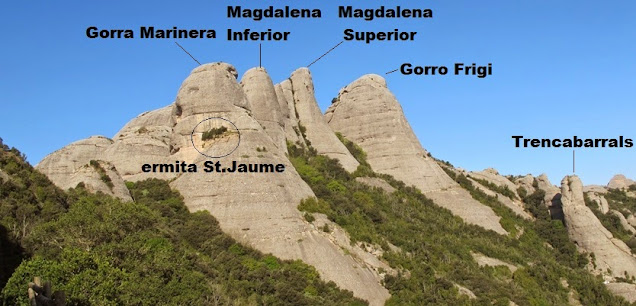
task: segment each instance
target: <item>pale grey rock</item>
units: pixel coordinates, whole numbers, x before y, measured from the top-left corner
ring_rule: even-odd
[[[304,146],[305,142],[300,132],[298,125],[298,119],[295,114],[296,112],[293,100],[293,95],[290,81],[287,80],[283,82],[275,85],[275,90],[283,119],[285,137],[287,141],[299,146]]]
[[[588,192],[587,195],[590,200],[594,202],[598,205],[598,209],[604,214],[605,214],[610,211],[609,207],[609,204],[605,197],[602,195],[595,192]]]
[[[191,163],[201,156],[192,144],[192,139],[196,140],[195,145],[201,146],[201,135],[197,134],[191,139],[192,130],[202,121],[211,118],[222,118],[231,122],[238,127],[241,134],[248,131],[262,131],[261,125],[249,115],[250,106],[241,86],[236,82],[235,70],[231,65],[223,63],[212,63],[203,65],[195,68],[182,84],[178,92],[173,113],[173,131],[170,144],[172,151],[173,159],[185,161]],[[233,142],[213,146],[219,152],[230,152],[233,148],[225,148],[224,145],[234,147]]]
[[[603,194],[607,193],[607,189],[605,186],[595,185],[588,185],[584,186],[583,190],[585,193],[589,192],[593,192],[599,194]]]
[[[575,242],[582,251],[595,254],[597,271],[609,274],[614,277],[624,277],[626,273],[631,276],[636,275],[636,258],[630,253],[629,249],[624,242],[614,237],[601,223],[590,209],[585,205],[583,191],[583,186],[580,180],[577,176],[566,176],[562,181],[561,191],[562,195],[561,199],[563,211],[568,232],[570,239]]]
[[[303,125],[306,129],[306,138],[317,151],[320,154],[325,155],[338,160],[345,170],[352,172],[357,169],[359,163],[351,154],[341,141],[337,137],[326,121],[316,102],[313,83],[310,72],[307,68],[300,68],[292,73],[290,78],[291,82],[295,107],[298,114],[299,123]]]
[[[92,191],[107,191],[100,184],[99,176],[87,164],[92,160],[99,160],[115,185],[113,191],[117,193],[120,185],[124,187],[123,180],[117,176],[116,166],[121,166],[127,179],[138,180],[150,177],[174,178],[170,186],[180,191],[190,211],[207,210],[218,220],[222,229],[236,239],[265,253],[270,253],[282,259],[299,259],[315,267],[323,279],[334,282],[342,288],[353,292],[355,296],[369,301],[371,305],[382,305],[391,295],[380,283],[382,277],[372,263],[384,268],[378,258],[370,252],[345,254],[341,247],[324,233],[305,221],[297,207],[302,199],[315,196],[310,188],[300,177],[285,155],[286,146],[272,139],[284,135],[282,127],[279,136],[267,134],[266,130],[254,117],[264,119],[269,107],[278,107],[279,118],[272,122],[285,122],[280,100],[264,71],[254,70],[244,76],[245,91],[249,92],[249,99],[237,79],[236,70],[228,64],[216,63],[198,66],[183,83],[173,105],[137,116],[115,136],[115,141],[102,137],[94,137],[74,143],[47,156],[37,167],[57,184],[84,182]],[[194,127],[202,121],[212,117],[219,117],[231,121],[240,131],[241,143],[231,155],[213,160],[230,167],[232,161],[247,163],[284,164],[284,173],[205,173],[202,164],[209,159],[199,153],[192,145],[192,140],[205,152],[231,150],[232,143],[226,139],[239,136],[230,133],[215,140],[213,146],[203,147],[200,132],[191,137]],[[200,170],[196,173],[155,175],[138,172],[143,163],[173,163],[183,161],[196,164]]]
[[[123,179],[129,181],[137,181],[149,178],[170,179],[175,177],[175,173],[142,172],[141,168],[143,164],[154,164],[167,163],[172,164],[175,160],[171,157],[170,140],[172,132],[172,127],[174,123],[172,115],[174,105],[172,104],[162,108],[141,114],[126,124],[113,138],[114,143],[105,150],[106,158],[112,162],[117,168]]]
[[[275,88],[270,77],[264,68],[252,68],[243,75],[241,82],[245,95],[251,107],[252,117],[259,122],[265,131],[272,139],[275,145],[280,149],[286,152],[286,138],[285,136],[283,116]]]
[[[626,299],[630,303],[636,303],[636,284],[624,283],[616,282],[618,283],[610,283],[606,284],[607,289],[611,292],[616,295],[621,296]]]
[[[88,189],[92,188],[95,191],[101,191],[105,193],[119,198],[126,201],[131,200],[129,193],[123,181],[117,171],[110,169],[111,165],[107,163],[103,163],[109,168],[106,171],[116,187],[111,190],[101,181],[100,176],[95,169],[85,167],[93,160],[98,161],[108,160],[107,156],[104,152],[114,143],[111,139],[101,136],[94,136],[69,144],[69,145],[46,156],[35,168],[46,175],[54,184],[64,190],[76,187],[78,183],[84,182]]]
[[[35,168],[46,175],[55,185],[64,190],[71,188],[75,188],[79,183],[84,183],[87,189],[93,192],[101,191],[106,194],[128,201],[132,200],[128,190],[119,174],[114,166],[103,159],[108,158],[105,154],[106,149],[112,145],[112,140],[102,136],[94,136],[89,138],[74,142],[65,147],[46,156]],[[114,185],[112,189],[107,186],[105,182],[101,180],[101,174],[93,167],[89,165],[91,160],[96,161],[109,177]]]
[[[614,210],[610,210],[609,213],[610,213],[617,217],[620,221],[621,226],[627,231],[631,233],[633,234],[631,235],[636,235],[636,230],[627,220],[624,216],[623,214],[618,211]]]
[[[316,218],[312,223],[313,227],[319,231],[320,233],[342,249],[351,254],[356,261],[362,264],[367,268],[372,268],[381,278],[377,280],[383,279],[385,275],[397,275],[396,271],[386,263],[380,259],[384,253],[380,246],[359,242],[352,244],[347,232],[337,224],[329,220],[327,216],[323,214],[316,213],[312,215]],[[324,230],[325,225],[328,227],[329,231]]]
[[[372,187],[380,188],[381,189],[388,193],[391,193],[397,190],[384,180],[380,178],[370,177],[357,177],[355,180],[362,183]]]
[[[513,274],[518,268],[518,267],[514,265],[501,260],[495,258],[489,257],[483,254],[475,252],[471,252],[471,255],[476,262],[477,262],[479,266],[492,266],[494,267],[499,266],[503,266],[507,267]]]
[[[607,186],[608,188],[615,189],[625,189],[632,185],[636,184],[636,181],[629,179],[623,175],[622,174],[618,174],[613,177],[609,182]]]
[[[76,187],[78,184],[83,183],[86,189],[90,192],[96,193],[99,192],[113,196],[122,200],[123,201],[132,201],[129,191],[126,186],[124,181],[119,174],[115,166],[108,162],[99,160],[101,161],[95,161],[109,178],[113,185],[112,188],[108,186],[106,182],[102,180],[100,170],[89,164],[80,167],[64,181],[57,186],[65,190],[67,189]]]
[[[63,181],[68,176],[75,172],[78,168],[87,164],[92,160],[103,160],[105,150],[114,142],[110,139],[102,136],[93,136],[89,138],[74,142],[48,155],[37,164],[35,168],[48,176],[54,183]]]
[[[514,212],[521,217],[529,220],[534,219],[529,213],[525,211],[523,202],[516,200],[518,199],[513,200],[508,197],[493,191],[482,185],[478,182],[470,178],[468,178],[475,187],[487,195],[494,197],[496,197],[498,201],[504,205],[509,208]]]
[[[455,287],[459,290],[458,291],[459,294],[467,296],[469,299],[473,300],[477,298],[477,296],[469,289],[456,283],[453,283],[454,287]]]
[[[200,167],[207,159],[201,154],[189,152],[182,138],[188,139],[193,126],[207,117],[214,116],[226,118],[234,123],[241,133],[241,143],[233,154],[215,160],[228,167],[234,161],[241,163],[268,163],[285,165],[284,173],[210,173],[200,172],[181,175],[170,184],[184,196],[185,203],[191,211],[206,210],[216,217],[222,229],[238,240],[265,253],[270,253],[282,259],[300,259],[315,267],[325,280],[333,281],[342,288],[352,291],[355,296],[368,300],[371,304],[380,305],[391,295],[380,283],[380,277],[377,272],[344,253],[340,247],[328,239],[319,231],[306,222],[297,207],[302,199],[315,196],[310,188],[300,177],[286,157],[283,148],[277,147],[256,119],[251,117],[248,110],[238,106],[246,99],[240,86],[224,66],[209,66],[204,72],[193,72],[182,85],[177,97],[177,103],[183,111],[178,116],[175,112],[173,142],[179,150],[174,156],[181,154],[181,159],[189,159]],[[194,83],[198,88],[195,94],[189,91]],[[257,149],[267,147],[266,153]],[[196,106],[203,103],[208,106]]]
[[[524,188],[527,192],[527,194],[532,194],[536,190],[534,186],[533,186],[535,178],[531,175],[529,174],[525,176],[516,180],[515,183],[517,187],[521,187]]]
[[[360,146],[367,154],[367,160],[375,172],[391,175],[397,179],[418,188],[437,204],[448,209],[469,223],[478,225],[501,234],[507,233],[499,223],[500,218],[488,207],[473,199],[469,193],[452,180],[427,152],[423,149],[408,123],[398,102],[388,89],[383,78],[376,75],[366,75],[341,90],[337,99],[328,109],[325,116],[333,130],[339,132],[349,140]]]
[[[632,214],[630,214],[627,219],[628,222],[631,226],[636,227],[636,216],[635,216]]]
[[[546,174],[541,174],[536,180],[538,185],[538,189],[545,191],[545,205],[549,207],[553,205],[558,205],[560,197],[560,189],[551,183]]]
[[[482,171],[476,172],[470,172],[469,174],[471,177],[487,181],[500,187],[506,187],[516,195],[517,186],[512,182],[505,177],[499,174],[497,170],[492,168],[489,168]]]

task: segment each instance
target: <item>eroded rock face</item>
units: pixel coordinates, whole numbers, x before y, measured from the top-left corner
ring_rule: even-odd
[[[482,185],[478,182],[470,178],[469,179],[472,184],[478,189],[484,193],[489,196],[496,197],[498,201],[515,212],[518,215],[526,219],[533,219],[529,213],[525,211],[523,203],[517,199],[513,200],[508,197],[493,191]]]
[[[609,204],[608,202],[603,195],[599,194],[595,192],[588,192],[587,195],[590,200],[598,204],[598,209],[604,214],[605,214],[610,211],[609,210]]]
[[[607,188],[603,186],[597,185],[586,185],[583,190],[587,193],[588,192],[594,192],[599,194],[603,194],[607,193]]]
[[[367,300],[373,305],[382,305],[391,295],[381,284],[380,267],[387,270],[376,255],[359,248],[351,249],[361,260],[355,258],[327,235],[305,221],[297,207],[302,199],[315,196],[310,188],[300,177],[286,156],[285,137],[288,131],[283,126],[288,122],[292,131],[298,126],[294,108],[297,103],[304,108],[306,122],[320,122],[309,113],[311,102],[317,108],[310,79],[298,77],[299,84],[308,87],[294,95],[290,82],[279,87],[283,97],[279,98],[269,77],[263,69],[252,69],[243,77],[243,87],[236,81],[237,73],[231,65],[221,63],[198,66],[183,83],[173,105],[140,115],[127,124],[115,137],[115,141],[102,137],[94,137],[74,143],[47,156],[37,167],[57,184],[77,184],[82,181],[90,190],[106,192],[99,171],[95,173],[89,163],[96,159],[115,185],[112,189],[115,194],[126,189],[115,168],[122,167],[126,180],[140,180],[152,177],[174,179],[170,185],[183,195],[186,204],[191,211],[207,210],[218,220],[222,229],[236,239],[265,253],[270,253],[282,259],[299,259],[315,267],[326,281],[333,281],[342,288],[353,292],[355,296]],[[203,141],[201,133],[196,132],[191,136],[198,123],[211,117],[220,117],[231,121],[240,132],[240,145],[231,155],[213,160],[229,167],[233,161],[248,164],[283,164],[286,170],[281,173],[205,173],[202,164],[210,159],[198,153],[191,143]],[[166,173],[140,172],[143,163],[160,163],[173,164],[176,160],[197,164],[199,171],[195,173]],[[214,145],[200,148],[205,153],[215,150],[230,150],[231,142],[223,140],[235,136],[231,133],[224,133],[214,140]],[[318,123],[313,125],[314,140],[318,146],[328,132],[352,158],[330,129],[321,129]],[[343,154],[338,155],[352,169]],[[339,240],[345,240],[342,231]],[[287,112],[282,111],[282,106],[287,107]]]
[[[545,197],[544,199],[546,206],[558,205],[560,197],[560,189],[551,183],[549,179],[546,174],[542,174],[536,178],[538,189],[545,191]]]
[[[471,177],[487,181],[500,187],[506,187],[516,195],[516,191],[517,189],[516,185],[505,177],[499,174],[497,170],[492,168],[489,168],[482,171],[476,172],[469,172]]]
[[[149,178],[170,179],[175,177],[174,173],[142,172],[141,167],[142,164],[166,163],[174,163],[174,160],[169,159],[170,154],[170,140],[172,132],[173,120],[172,114],[174,105],[172,104],[163,108],[141,114],[126,124],[114,137],[114,142],[105,151],[106,158],[112,162],[117,168],[123,179],[129,181],[137,181]]]
[[[635,303],[636,301],[636,284],[624,283],[619,283],[621,282],[617,283],[610,283],[606,284],[606,286],[609,290],[611,292],[614,294],[624,297],[627,301],[631,303]]]
[[[636,235],[636,230],[627,220],[623,214],[618,211],[614,210],[610,210],[609,212],[618,218],[622,227],[627,231],[631,233],[632,235]]]
[[[100,192],[111,195],[125,201],[133,201],[123,179],[121,178],[114,165],[105,161],[98,161],[94,160],[91,164],[87,164],[78,168],[74,173],[69,176],[65,182],[64,186],[58,186],[64,189],[75,187],[81,183],[88,191],[93,193]]]
[[[125,201],[130,201],[131,199],[129,192],[115,167],[108,163],[108,158],[105,153],[107,148],[111,146],[113,142],[111,139],[101,136],[95,136],[72,143],[65,147],[46,156],[35,168],[48,176],[51,181],[57,186],[65,190],[76,187],[80,182],[84,182],[87,189],[95,192],[100,191],[106,194],[112,195]],[[89,164],[94,160],[93,164],[103,168],[109,178],[114,186],[111,189],[101,178],[101,171]]]
[[[603,226],[590,209],[585,205],[583,191],[583,186],[580,180],[577,176],[568,176],[563,179],[561,190],[562,195],[561,200],[569,237],[573,240],[582,251],[595,254],[597,271],[607,273],[614,277],[625,277],[625,273],[631,276],[636,275],[636,258],[630,253],[629,249],[624,242],[616,238],[606,229]]]
[[[536,190],[534,186],[533,187],[535,179],[532,175],[528,174],[527,175],[523,177],[516,180],[515,183],[518,188],[521,187],[525,189],[527,193],[528,194],[532,194]]]
[[[241,81],[242,86],[248,101],[251,107],[252,117],[257,120],[279,149],[286,151],[286,140],[284,128],[283,116],[277,95],[272,81],[264,68],[253,68],[245,72]]]
[[[503,266],[507,267],[510,271],[514,273],[518,268],[518,267],[514,265],[498,259],[486,256],[483,254],[479,253],[471,252],[471,255],[476,262],[477,262],[479,266]]]
[[[296,111],[293,99],[293,94],[290,80],[286,80],[281,83],[275,85],[275,89],[281,112],[283,119],[284,129],[286,140],[298,146],[305,146],[305,141],[300,131],[298,124],[298,119],[296,115]]]
[[[618,174],[613,177],[608,184],[608,188],[615,189],[623,189],[627,188],[632,185],[636,184],[636,181],[629,179],[623,175],[622,174]]]
[[[339,160],[344,169],[350,172],[356,171],[359,163],[337,137],[332,129],[327,123],[321,112],[315,99],[313,82],[308,68],[302,68],[293,72],[290,78],[292,87],[293,99],[300,124],[306,128],[306,138],[317,151],[319,153]]]
[[[201,172],[179,176],[171,185],[183,195],[187,206],[193,211],[206,210],[216,217],[223,230],[239,240],[266,253],[271,253],[283,259],[300,259],[314,266],[326,280],[332,280],[342,288],[353,291],[355,295],[376,304],[380,304],[389,297],[388,291],[380,285],[377,273],[347,255],[336,245],[324,237],[304,220],[297,207],[302,199],[314,196],[310,188],[300,177],[285,155],[286,149],[278,146],[273,138],[269,136],[256,119],[249,115],[247,110],[238,106],[247,100],[253,113],[266,112],[257,103],[272,105],[278,101],[273,87],[262,85],[270,89],[262,97],[253,91],[250,98],[246,98],[242,91],[236,91],[241,86],[219,66],[205,70],[216,69],[221,71],[204,74],[195,72],[184,82],[177,98],[182,109],[202,110],[202,112],[183,112],[179,118],[175,118],[177,138],[181,130],[191,130],[191,127],[181,129],[179,125],[194,124],[204,116],[221,116],[232,121],[241,133],[241,144],[232,155],[214,160],[228,166],[233,160],[239,163],[268,163],[285,165],[285,173],[239,173],[211,174]],[[247,75],[244,84],[245,88],[255,88],[267,82],[268,76],[257,70]],[[211,98],[213,92],[224,99],[213,103],[210,108],[200,108],[189,104],[199,104],[203,98]],[[193,98],[188,89],[192,86],[191,77],[195,80],[203,97]],[[200,165],[208,159],[198,153],[193,162]],[[213,107],[221,103],[223,111],[219,113]],[[275,132],[282,135],[282,129]]]
[[[448,209],[468,222],[503,234],[507,233],[499,223],[500,218],[488,207],[473,199],[470,194],[449,177],[444,171],[428,154],[422,147],[406,119],[399,103],[387,88],[385,80],[378,75],[365,75],[341,90],[336,100],[328,109],[325,116],[333,130],[342,133],[346,138],[360,146],[367,154],[367,160],[375,172],[391,175],[409,185],[414,185],[439,205]]]
[[[397,190],[384,180],[380,178],[372,177],[356,177],[355,180],[371,187],[374,187],[379,188],[388,193],[391,193]]]
[[[241,87],[236,80],[236,71],[231,65],[224,63],[214,63],[203,65],[195,68],[182,84],[178,92],[173,113],[173,132],[171,136],[171,146],[173,157],[177,160],[182,160],[191,163],[201,156],[192,144],[191,134],[198,123],[209,118],[223,118],[240,127],[241,133],[245,131],[262,130],[261,125],[248,114],[250,105]],[[230,152],[232,148],[215,147],[221,151]],[[201,134],[193,135],[200,140]],[[234,146],[231,142],[227,146]]]

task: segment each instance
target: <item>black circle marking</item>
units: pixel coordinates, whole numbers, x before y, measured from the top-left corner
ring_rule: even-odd
[[[198,153],[209,158],[221,158],[227,156],[231,154],[237,149],[240,144],[241,139],[241,135],[239,130],[234,123],[227,119],[220,117],[211,117],[206,119],[205,119],[200,122],[194,127],[192,132],[191,135],[191,141],[192,145]],[[238,141],[236,147],[228,153],[224,155],[220,156],[211,156],[204,153],[199,150],[198,149],[194,143],[194,139],[193,136],[195,132],[197,127],[202,123],[209,120],[213,120],[211,119],[220,119],[229,122],[234,128],[237,131],[238,135]]]

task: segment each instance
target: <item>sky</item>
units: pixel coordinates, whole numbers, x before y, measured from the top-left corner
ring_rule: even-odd
[[[359,31],[418,31],[415,41],[365,42],[347,41],[310,67],[320,108],[324,111],[341,88],[363,75],[373,73],[384,76],[423,147],[435,156],[467,170],[476,171],[491,167],[503,174],[525,175],[546,173],[555,185],[572,172],[572,150],[565,148],[515,148],[512,136],[519,135],[531,138],[616,138],[620,136],[636,140],[636,1],[389,1],[117,1],[12,1],[3,3],[0,13],[0,104],[0,136],[5,143],[21,150],[32,164],[36,164],[46,155],[72,142],[94,135],[113,136],[127,122],[139,114],[172,103],[181,84],[197,64],[174,44],[176,40],[202,63],[223,61],[234,65],[241,76],[245,70],[259,65],[259,42],[230,42],[225,39],[226,29],[291,31],[289,41],[262,43],[262,63],[275,83],[285,80],[297,68],[306,66],[343,39],[343,31],[349,28]],[[620,173],[636,179],[636,148],[597,148],[576,150],[576,172],[586,184],[606,184],[613,175]],[[157,28],[216,29],[218,39],[88,39],[85,30],[91,26],[106,29],[134,29],[137,35],[139,26],[153,26]],[[279,19],[259,21],[227,18],[227,5],[240,5],[251,8],[277,7],[318,8],[323,12],[321,19]],[[493,75],[482,79],[471,76],[409,76],[398,73],[384,74],[407,62],[416,65],[452,66],[457,62],[493,65]],[[338,5],[352,5],[358,8],[401,7],[433,9],[433,18],[423,19],[350,20],[337,18]]]

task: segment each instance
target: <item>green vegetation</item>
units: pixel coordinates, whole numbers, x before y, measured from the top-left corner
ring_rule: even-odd
[[[517,199],[517,197],[515,193],[506,186],[500,186],[496,184],[490,182],[486,180],[473,177],[469,177],[490,190],[505,196],[511,199]]]
[[[314,218],[313,214],[305,212],[303,216],[306,221],[310,223],[313,223],[311,222],[315,221],[315,216]]]
[[[25,162],[22,154],[3,145],[0,140],[0,170],[10,178],[0,178],[0,272],[0,303],[7,305],[27,305],[25,285],[36,275],[53,282],[54,288],[65,292],[70,305],[155,305],[159,304],[186,305],[226,304],[287,305],[361,305],[365,303],[333,284],[321,281],[315,269],[299,261],[284,261],[242,245],[223,233],[215,219],[206,212],[189,213],[180,195],[164,181],[154,179],[126,184],[135,202],[126,202],[101,194],[90,194],[80,187],[63,192]],[[561,221],[551,219],[543,203],[544,195],[541,191],[519,193],[527,208],[537,220],[531,221],[520,218],[493,197],[489,197],[475,188],[466,177],[446,169],[452,177],[476,199],[492,208],[502,219],[502,224],[512,235],[504,236],[464,222],[426,197],[416,189],[385,175],[374,173],[368,165],[361,149],[340,136],[343,142],[362,165],[354,174],[347,173],[337,161],[317,154],[313,147],[299,148],[289,143],[289,157],[298,172],[318,197],[303,200],[298,206],[310,220],[314,213],[322,213],[349,233],[353,241],[377,245],[384,250],[383,258],[397,273],[387,273],[384,284],[393,294],[387,305],[458,304],[507,305],[510,300],[520,305],[565,305],[568,300],[568,290],[559,284],[565,279],[584,305],[623,305],[627,303],[608,292],[601,280],[586,271],[587,256],[577,252]],[[519,267],[514,273],[504,267],[479,267],[470,255],[472,251],[506,261]],[[382,178],[397,190],[390,194],[357,182],[354,178],[362,173],[366,176]],[[476,301],[459,294],[454,283],[467,287],[477,295]],[[609,197],[627,207],[631,201],[617,194]],[[322,225],[321,230],[329,233],[333,227]]]
[[[609,189],[607,193],[604,196],[608,202],[610,207],[618,211],[624,211],[626,210],[633,214],[636,214],[636,198],[628,196],[626,191],[618,189]],[[636,187],[636,185],[632,185],[629,190],[632,190],[632,187]]]
[[[104,168],[101,165],[98,161],[94,160],[90,160],[89,165],[93,167],[98,173],[100,175],[100,179],[106,184],[111,191],[113,190],[114,186],[114,185],[111,179]]]
[[[510,231],[520,235],[519,239],[500,235],[477,226],[467,224],[444,208],[439,207],[416,189],[385,175],[369,172],[364,175],[382,178],[398,190],[390,194],[355,181],[355,176],[346,172],[337,161],[317,154],[311,147],[304,149],[289,144],[289,157],[298,172],[318,197],[302,200],[298,208],[309,213],[322,213],[347,231],[353,241],[379,245],[384,251],[383,259],[397,271],[396,275],[388,274],[383,282],[393,295],[387,305],[458,304],[507,305],[510,300],[520,305],[567,305],[568,290],[559,285],[561,278],[566,279],[572,288],[577,291],[583,304],[620,305],[625,302],[611,295],[604,286],[601,279],[590,274],[584,268],[585,256],[577,253],[562,224],[551,223],[545,207],[547,220],[540,226],[534,222],[522,219],[497,201],[473,188],[471,194],[494,209],[502,218],[502,225]],[[504,267],[479,267],[470,255],[471,250],[520,266],[514,274]],[[473,301],[459,294],[453,282],[469,288],[479,297]],[[350,146],[340,134],[341,139],[362,164],[366,164],[362,150]],[[561,249],[573,247],[573,252],[562,255]],[[455,178],[470,183],[465,177]],[[397,246],[399,250],[389,247],[390,244]],[[532,195],[532,200],[540,195]]]
[[[202,134],[202,141],[211,140],[218,138],[224,135],[228,130],[225,126],[222,126],[218,128],[212,128],[208,131],[207,131]]]
[[[137,132],[137,133],[142,134],[148,133],[149,131],[146,127],[142,127],[138,129]]]
[[[30,256],[29,250],[25,250],[23,246],[26,239],[38,225],[53,220],[66,211],[68,207],[67,195],[61,190],[52,184],[46,176],[34,170],[32,166],[25,162],[25,157],[16,149],[5,146],[0,138],[0,170],[10,178],[5,181],[0,175],[0,288],[4,287],[6,282],[23,259]]]
[[[341,133],[337,132],[336,135],[338,138],[345,146],[348,150],[360,164],[356,170],[353,175],[354,177],[367,176],[374,176],[373,171],[370,166],[366,160],[366,153],[356,144],[350,141],[344,137]]]
[[[242,245],[223,233],[215,219],[206,212],[189,213],[178,193],[170,189],[167,182],[155,179],[126,184],[135,200],[127,203],[103,194],[89,194],[84,188],[70,189],[67,194],[56,188],[41,174],[28,165],[18,151],[4,147],[0,156],[0,168],[12,178],[8,181],[0,180],[0,211],[2,235],[2,273],[3,279],[0,303],[4,305],[28,305],[25,287],[36,275],[53,282],[54,289],[65,291],[69,305],[187,305],[231,304],[284,305],[362,305],[366,303],[339,289],[334,284],[321,281],[315,269],[299,261],[284,261]]]
[[[630,232],[625,229],[622,225],[619,217],[611,213],[604,214],[599,210],[597,202],[590,199],[587,194],[584,194],[585,205],[588,206],[606,229],[611,232],[613,236],[625,242],[630,248],[632,252],[636,254],[636,237]],[[607,201],[612,209],[618,206],[623,206],[623,209],[633,201],[636,202],[636,199],[627,196],[624,191],[613,189],[608,196],[612,199]],[[625,203],[617,201],[617,198],[624,200]]]

